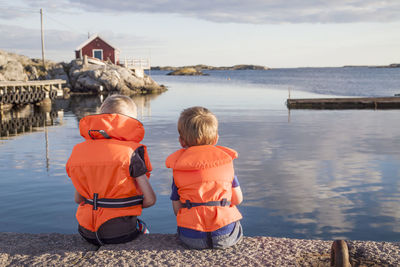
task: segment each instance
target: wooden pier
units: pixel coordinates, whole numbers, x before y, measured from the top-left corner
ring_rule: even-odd
[[[19,81],[0,81],[0,109],[8,108],[15,105],[19,105],[30,104],[40,102],[46,99],[54,99],[58,96],[63,94],[62,85],[67,82],[64,80],[58,79],[56,80],[48,80],[26,81],[25,82]]]
[[[375,97],[353,98],[326,98],[304,99],[287,99],[286,104],[289,109],[400,109],[400,97],[397,96],[393,97]]]

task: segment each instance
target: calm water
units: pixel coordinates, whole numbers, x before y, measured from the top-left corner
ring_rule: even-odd
[[[285,237],[326,239],[343,238],[365,240],[400,241],[400,110],[375,111],[371,110],[327,111],[293,110],[289,113],[284,104],[290,87],[292,97],[345,96],[374,96],[400,94],[400,69],[336,68],[321,69],[286,69],[266,71],[212,71],[210,76],[198,77],[171,77],[160,71],[150,73],[155,80],[168,86],[170,90],[160,95],[138,97],[134,99],[140,110],[139,119],[145,124],[146,134],[143,143],[148,146],[154,170],[150,180],[158,196],[157,205],[143,212],[143,218],[149,225],[152,233],[174,233],[176,226],[169,198],[171,181],[171,171],[165,168],[164,161],[169,154],[179,148],[176,123],[180,111],[184,108],[195,105],[207,106],[218,116],[220,123],[220,144],[236,149],[240,154],[234,165],[246,199],[239,208],[245,217],[242,222],[246,236],[263,235]],[[101,97],[73,97],[68,100],[62,100],[55,102],[50,113],[27,107],[17,113],[2,115],[2,135],[9,119],[32,127],[21,127],[0,139],[0,232],[50,232],[75,233],[77,226],[75,215],[76,204],[72,201],[74,189],[65,172],[65,164],[74,145],[84,140],[79,135],[78,122],[81,117],[96,112],[102,101]]]

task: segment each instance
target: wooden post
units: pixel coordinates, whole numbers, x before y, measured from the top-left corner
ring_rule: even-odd
[[[43,10],[41,7],[40,11],[41,23],[41,38],[42,54],[42,58],[44,70],[46,70],[45,60],[44,45],[44,37],[43,20]]]

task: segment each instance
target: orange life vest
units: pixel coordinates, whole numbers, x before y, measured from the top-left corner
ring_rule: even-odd
[[[146,147],[139,143],[143,138],[145,133],[143,126],[139,121],[133,118],[119,114],[101,114],[87,116],[81,119],[79,125],[80,133],[86,140],[74,147],[65,169],[76,189],[86,200],[79,205],[76,215],[77,220],[82,227],[94,232],[105,222],[113,218],[125,216],[140,216],[142,208],[142,192],[136,187],[133,179],[130,175],[130,162],[133,152],[140,147],[144,147],[144,159],[148,171],[145,175],[149,178],[152,169]]]
[[[176,187],[177,186],[180,199],[184,206],[179,211],[177,215],[177,225],[183,227],[205,232],[209,232],[214,231],[233,222],[240,220],[242,217],[236,206],[230,205],[232,194],[232,184],[234,177],[233,159],[237,158],[237,154],[234,150],[221,146],[203,145],[201,146],[194,146],[176,151],[166,159],[166,166],[173,169],[173,176]]]

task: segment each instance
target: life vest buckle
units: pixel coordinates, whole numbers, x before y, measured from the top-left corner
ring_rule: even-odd
[[[192,204],[190,201],[191,200],[186,200],[185,206],[187,209],[191,209],[193,205]]]
[[[98,208],[98,202],[97,204],[98,198],[98,193],[94,193],[93,200],[93,210],[97,210]]]
[[[227,199],[225,198],[224,197],[221,201],[221,206],[223,207],[227,205]]]

